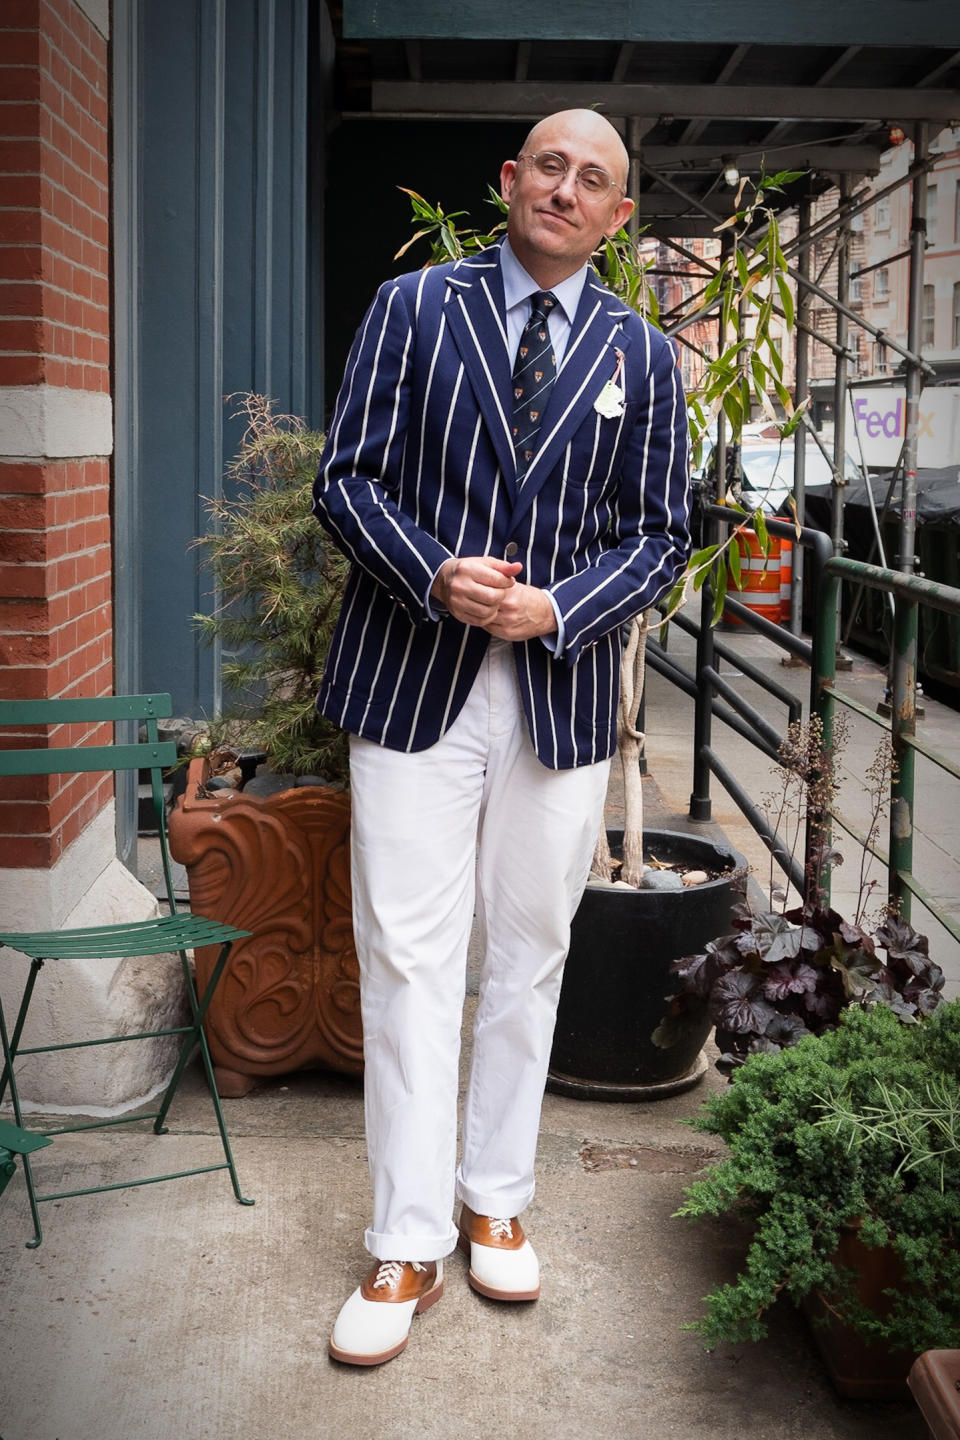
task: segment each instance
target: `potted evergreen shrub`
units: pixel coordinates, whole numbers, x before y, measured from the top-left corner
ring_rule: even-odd
[[[325,437],[293,417],[279,415],[265,397],[239,397],[246,428],[236,459],[228,471],[228,495],[209,502],[210,529],[198,542],[216,586],[217,609],[196,619],[209,641],[219,641],[226,657],[221,669],[229,697],[226,719],[214,722],[215,752],[191,759],[185,791],[170,818],[170,852],[188,868],[192,905],[250,931],[251,938],[236,945],[208,1017],[207,1031],[221,1094],[243,1095],[258,1078],[312,1065],[358,1074],[362,1068],[359,978],[352,936],[349,876],[349,800],[344,788],[348,759],[346,736],[317,714],[314,703],[346,576],[347,562],[325,540],[310,511],[310,495]],[[258,751],[267,765],[241,788],[223,784],[216,772],[251,770]],[[200,949],[196,960],[200,978],[216,957]]]
[[[752,1236],[740,1275],[705,1298],[705,1315],[691,1327],[709,1344],[758,1340],[766,1333],[769,1312],[780,1294],[805,1307],[840,1393],[861,1398],[905,1397],[905,1377],[912,1361],[922,1350],[960,1347],[960,1001],[954,1000],[908,1024],[887,1005],[845,1009],[837,1028],[775,1052],[751,1054],[724,1091],[710,1097],[693,1125],[726,1141],[730,1153],[687,1189],[681,1217],[739,1216],[752,1222]]]

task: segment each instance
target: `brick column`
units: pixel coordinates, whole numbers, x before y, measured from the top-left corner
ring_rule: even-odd
[[[3,0],[0,10],[0,581],[0,698],[95,696],[112,691],[110,305],[107,0]],[[143,918],[156,908],[153,900],[116,859],[111,777],[82,775],[6,782],[0,792],[0,912],[4,927],[30,929]],[[178,999],[144,1000],[143,962],[127,962],[111,972],[59,967],[54,983],[56,1000],[36,1022],[48,1039],[58,1034],[58,1012],[97,1034],[139,1024],[144,1006],[163,1015]],[[152,1088],[166,1056],[143,1063],[131,1045],[105,1066],[102,1051],[84,1067],[57,1061],[25,1062],[24,1092],[41,1102],[119,1104]],[[0,974],[7,1006],[17,991],[5,971]]]

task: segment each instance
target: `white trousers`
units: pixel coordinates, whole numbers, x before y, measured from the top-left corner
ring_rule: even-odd
[[[351,753],[353,907],[364,1025],[366,1137],[373,1192],[373,1221],[364,1238],[376,1258],[427,1261],[445,1257],[455,1244],[454,1192],[478,1213],[507,1218],[521,1213],[534,1194],[534,1164],[542,1100],[570,922],[584,888],[604,803],[610,761],[570,770],[550,771],[535,758],[522,712],[511,645],[493,640],[467,703],[446,736],[426,751],[404,754],[352,736]],[[484,946],[472,1062],[464,1110],[461,1165],[456,1167],[458,1069],[468,944],[475,905]]]

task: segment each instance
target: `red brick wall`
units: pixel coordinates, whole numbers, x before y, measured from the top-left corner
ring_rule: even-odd
[[[73,0],[2,0],[0,16],[0,387],[50,387],[73,392],[80,408],[88,395],[109,392],[108,72],[106,43]],[[109,693],[112,687],[112,641],[109,459],[104,456],[57,458],[13,455],[0,461],[0,698],[32,698]],[[65,783],[59,779],[8,781],[0,795],[0,866],[50,866],[110,798],[110,783],[93,775]]]

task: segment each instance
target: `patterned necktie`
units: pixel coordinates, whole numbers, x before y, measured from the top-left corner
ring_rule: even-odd
[[[518,480],[525,475],[534,453],[541,422],[556,376],[556,360],[547,322],[548,314],[558,304],[552,292],[537,292],[531,299],[531,315],[521,335],[513,373],[513,433]]]

